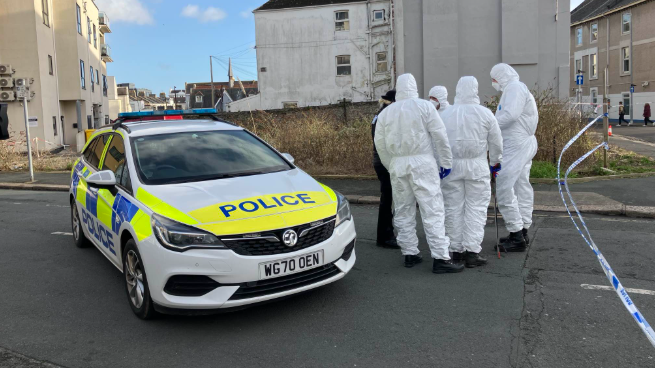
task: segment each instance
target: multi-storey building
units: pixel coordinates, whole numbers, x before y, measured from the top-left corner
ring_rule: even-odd
[[[618,119],[618,106],[620,101],[623,105],[627,120],[634,116],[634,120],[643,121],[643,111],[645,103],[653,104],[655,100],[655,65],[653,61],[655,54],[655,27],[652,20],[655,15],[655,2],[644,0],[586,0],[571,12],[570,43],[571,70],[570,79],[574,85],[577,74],[583,74],[583,82],[582,86],[572,85],[569,94],[572,100],[593,104],[601,104],[605,96],[606,82],[610,108],[609,112],[611,120]],[[634,92],[631,100],[630,85],[634,83]]]
[[[109,121],[108,87],[106,63],[111,61],[111,50],[105,39],[105,34],[111,32],[107,15],[100,11],[93,0],[0,0],[0,65],[11,66],[0,77],[7,79],[7,85],[0,89],[4,92],[11,92],[15,78],[27,78],[33,96],[28,103],[29,116],[36,117],[36,125],[30,128],[30,135],[40,141],[39,146],[48,149],[63,145],[67,145],[79,150],[84,142],[83,130],[99,127]],[[9,130],[12,137],[17,137],[25,130],[22,101],[9,94],[4,94],[4,98],[0,103],[8,104]]]

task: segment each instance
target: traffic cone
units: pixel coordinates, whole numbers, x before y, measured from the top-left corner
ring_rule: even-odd
[[[608,131],[608,136],[612,136],[612,127],[610,124]]]

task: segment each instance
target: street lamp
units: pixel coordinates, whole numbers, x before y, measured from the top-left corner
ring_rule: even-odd
[[[179,90],[177,90],[175,85],[174,88],[169,92],[173,94],[173,105],[175,110],[177,110],[177,94],[183,91]]]

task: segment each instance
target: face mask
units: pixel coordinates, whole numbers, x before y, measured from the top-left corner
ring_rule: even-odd
[[[441,109],[440,108],[440,103],[434,100],[430,99],[430,102],[434,105],[437,110]]]
[[[501,91],[502,89],[499,83],[495,82],[492,81],[492,87],[498,91]]]

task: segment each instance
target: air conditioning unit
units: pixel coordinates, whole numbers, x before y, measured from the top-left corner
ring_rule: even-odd
[[[14,86],[14,79],[10,77],[0,77],[0,87],[6,87],[10,88]]]
[[[13,74],[13,70],[11,65],[9,64],[0,64],[0,74],[6,74],[10,75]]]
[[[25,78],[16,78],[15,81],[15,86],[20,87],[27,86],[28,84],[28,80]]]
[[[13,91],[0,91],[0,101],[13,101],[15,100],[15,96]]]

